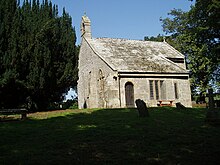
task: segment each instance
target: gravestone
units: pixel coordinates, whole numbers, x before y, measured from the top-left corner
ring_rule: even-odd
[[[185,109],[186,107],[179,102],[176,103],[176,108],[181,109]]]
[[[220,100],[216,100],[216,107],[219,108],[220,108]]]
[[[208,110],[206,115],[206,119],[205,121],[210,123],[213,124],[220,124],[219,111],[216,109],[215,108],[214,102],[213,91],[214,90],[210,89],[208,90],[209,94],[209,102],[208,106],[209,104]]]
[[[214,100],[213,89],[208,89],[209,103],[208,102],[209,108],[209,109],[213,109],[215,107],[214,102]]]
[[[138,110],[139,116],[140,117],[149,117],[149,113],[145,102],[143,100],[139,99],[138,98],[135,102]]]

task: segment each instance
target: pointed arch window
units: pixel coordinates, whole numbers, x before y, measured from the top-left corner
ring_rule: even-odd
[[[103,71],[100,69],[99,70],[99,79],[98,77],[99,84],[98,82],[99,86],[98,89],[99,87],[99,106],[100,108],[104,108],[105,102],[105,92],[104,94],[105,88],[105,82],[104,77],[105,79]]]

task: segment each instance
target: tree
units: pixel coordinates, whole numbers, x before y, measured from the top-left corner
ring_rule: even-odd
[[[63,97],[63,94],[67,92],[69,88],[76,85],[77,75],[78,48],[75,46],[76,40],[75,30],[72,26],[72,20],[68,13],[64,10],[62,16],[58,16],[58,7],[45,0],[40,5],[39,0],[33,0],[32,3],[27,0],[24,1],[22,6],[18,5],[15,0],[5,1],[1,1],[0,42],[4,44],[0,50],[0,107],[8,108],[9,107],[25,106],[33,110],[45,109],[50,103],[62,101]],[[14,7],[9,10],[7,6],[12,6],[13,3]]]
[[[174,46],[181,52],[186,55],[187,60],[190,71],[193,90],[197,89],[201,92],[204,92],[214,84],[219,84],[220,52],[220,20],[219,22],[220,14],[220,1],[216,0],[196,0],[195,5],[191,7],[190,11],[184,12],[178,9],[170,10],[172,11],[168,14],[172,17],[161,19],[163,26],[164,31],[172,36],[173,40],[176,44]]]
[[[160,33],[159,35],[155,37],[153,36],[150,37],[146,36],[144,38],[145,41],[156,41],[161,42],[165,39]]]
[[[11,36],[13,32],[11,28],[16,14],[17,5],[16,1],[12,0],[5,1],[1,0],[0,3],[0,106],[5,105],[10,105],[10,101],[9,97],[15,101],[15,104],[18,104],[20,97],[17,97],[17,99],[12,98],[20,91],[20,84],[17,83],[13,81],[17,76],[17,74],[15,70],[12,66],[14,60],[12,60],[12,56],[13,55],[9,54],[8,48],[13,44],[15,44],[15,41],[11,41]],[[15,51],[14,49],[10,51]]]

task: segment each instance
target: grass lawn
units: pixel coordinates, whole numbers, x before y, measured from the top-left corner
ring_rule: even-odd
[[[55,164],[59,165],[68,164],[154,164],[160,164],[203,165],[215,165],[220,164],[220,126],[212,126],[205,123],[204,120],[207,109],[194,109],[178,110],[174,108],[150,108],[150,118],[139,118],[135,109],[110,109],[88,110],[73,110],[46,112],[36,113],[28,115],[28,119],[24,121],[0,121],[0,164],[15,165],[29,165],[33,164],[42,165]]]

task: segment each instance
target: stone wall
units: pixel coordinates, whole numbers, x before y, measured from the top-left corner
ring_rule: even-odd
[[[188,80],[171,78],[167,79],[168,78],[121,78],[120,81],[121,104],[121,107],[126,107],[125,92],[125,86],[126,82],[130,82],[133,83],[134,87],[134,102],[136,99],[140,99],[144,100],[149,107],[153,107],[157,106],[158,102],[158,100],[172,100],[173,102],[173,106],[175,106],[175,103],[180,102],[185,106],[188,107],[192,107],[191,102],[191,98],[190,85]],[[164,81],[166,90],[165,88],[166,93],[164,94],[166,98],[158,99],[155,98],[153,99],[150,98],[150,86],[149,81],[151,80],[155,81],[156,80],[160,81]],[[177,83],[177,86],[178,98],[175,98],[174,83]]]
[[[119,107],[119,97],[118,84],[117,73],[112,70],[101,58],[95,54],[93,50],[89,45],[86,39],[83,38],[79,55],[79,69],[78,92],[78,100],[79,108],[114,108]]]

